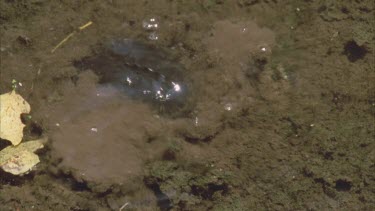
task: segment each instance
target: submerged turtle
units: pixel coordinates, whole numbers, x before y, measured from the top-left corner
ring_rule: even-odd
[[[145,101],[158,107],[165,112],[170,113],[178,111],[186,110],[187,106],[188,86],[184,77],[186,72],[182,65],[168,58],[168,53],[164,50],[157,48],[154,46],[130,39],[124,39],[122,40],[113,40],[109,43],[101,46],[95,55],[84,58],[74,62],[75,66],[82,70],[90,69],[100,77],[99,83],[111,85],[122,91],[127,95],[133,99]]]

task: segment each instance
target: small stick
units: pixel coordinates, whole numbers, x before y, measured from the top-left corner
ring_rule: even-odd
[[[53,52],[58,48],[69,39],[76,33],[74,32],[71,33],[66,37],[57,45],[51,50],[51,53],[55,53]]]
[[[66,37],[51,50],[51,53],[54,53],[56,50],[57,49],[67,41],[74,35],[75,35],[76,31],[75,31],[71,33]],[[78,28],[78,31],[81,31],[89,26],[94,22],[90,21],[89,22],[83,25]]]
[[[131,203],[127,202],[119,208],[119,211],[122,211],[126,206],[130,204]]]
[[[94,22],[90,21],[84,25],[80,27],[79,26],[79,30],[82,30],[86,28],[92,24]]]

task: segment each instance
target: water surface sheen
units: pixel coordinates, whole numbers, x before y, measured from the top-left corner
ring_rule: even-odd
[[[163,110],[175,110],[183,107],[187,96],[187,87],[183,75],[185,71],[182,65],[170,59],[166,50],[134,40],[128,39],[113,40],[102,46],[96,55],[83,58],[82,60],[74,62],[75,66],[83,70],[90,69],[100,76],[100,83],[114,86],[122,91],[127,95],[133,99],[145,101],[154,105],[162,106]]]

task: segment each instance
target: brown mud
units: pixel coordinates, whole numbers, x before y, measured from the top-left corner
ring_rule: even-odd
[[[224,1],[219,0],[179,1],[160,0],[146,1],[94,0],[88,1],[0,0],[1,69],[0,94],[12,90],[12,80],[19,82],[17,90],[30,104],[32,119],[27,121],[24,138],[45,136],[49,138],[48,146],[40,152],[41,162],[30,174],[18,178],[0,171],[0,210],[254,210],[375,210],[375,125],[374,18],[375,9],[373,1],[295,1],[242,0]],[[166,116],[146,102],[133,100],[114,87],[99,84],[100,77],[90,70],[81,71],[73,65],[74,61],[94,55],[98,46],[112,39],[126,39],[142,41],[170,51],[172,57],[184,66],[185,75],[191,84],[189,103],[194,102],[191,110],[182,116]],[[52,54],[51,50],[66,36],[90,20],[92,25],[77,33]],[[159,26],[153,31],[143,28],[143,21],[155,18]]]

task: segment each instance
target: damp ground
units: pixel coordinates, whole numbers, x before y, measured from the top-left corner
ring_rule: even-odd
[[[42,160],[32,172],[17,178],[5,172],[0,173],[0,210],[263,210],[375,210],[375,169],[374,120],[375,116],[374,27],[374,3],[370,1],[341,2],[333,1],[268,1],[264,0],[140,1],[95,0],[89,1],[16,1],[2,0],[0,5],[1,41],[1,66],[0,93],[11,91],[13,79],[18,83],[17,91],[31,104],[31,120],[26,120],[25,139],[48,137],[49,141],[45,149],[38,152]],[[102,46],[114,39],[132,39],[168,53],[168,60],[180,65],[189,93],[179,105],[184,112],[168,113],[168,107],[132,98],[116,86],[100,84],[101,76],[94,67],[83,70],[77,67],[77,61],[98,55]],[[149,69],[146,59],[134,63],[138,71]],[[52,49],[74,30],[74,35],[52,53]],[[101,70],[115,67],[113,62],[103,59]],[[165,64],[165,58],[151,55],[157,65]],[[76,30],[90,21],[94,23],[83,30]],[[126,60],[120,65],[129,65]]]

